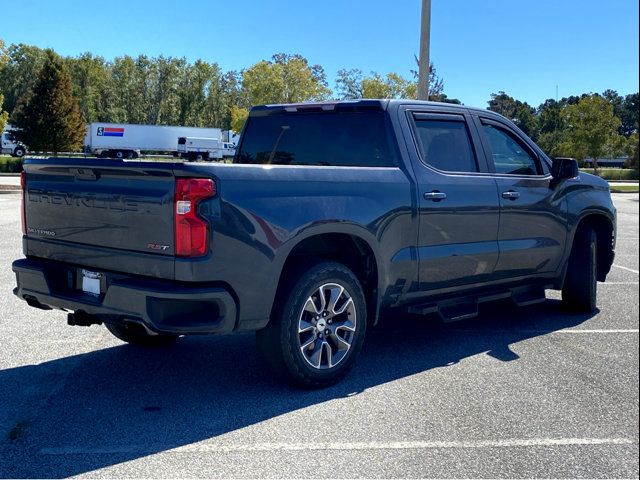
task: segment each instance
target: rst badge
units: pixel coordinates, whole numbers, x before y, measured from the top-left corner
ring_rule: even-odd
[[[169,247],[169,245],[164,245],[153,243],[148,243],[147,245],[147,249],[158,251],[166,251]]]

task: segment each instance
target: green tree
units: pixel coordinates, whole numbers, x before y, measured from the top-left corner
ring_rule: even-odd
[[[142,85],[137,79],[141,70],[140,63],[129,56],[115,58],[111,68],[111,76],[108,89],[108,100],[109,110],[107,116],[109,121],[119,123],[147,123],[149,105],[144,101],[146,92],[150,90],[150,84],[141,89]]]
[[[0,135],[3,132],[7,122],[8,117],[8,113],[2,109],[4,98],[2,93],[0,90]],[[6,50],[4,41],[0,38],[0,71],[4,66],[8,59],[6,55]]]
[[[223,73],[216,63],[215,67],[212,71],[212,81],[209,87],[207,94],[205,113],[206,125],[226,129],[232,128],[232,120],[231,111],[232,107],[237,107],[242,104],[241,78],[238,72],[234,71]]]
[[[108,65],[102,57],[92,55],[91,53],[87,52],[76,58],[68,58],[67,62],[72,79],[74,96],[78,99],[80,109],[84,118],[87,122],[102,121],[109,121],[108,111],[108,103],[106,102],[110,79],[110,71]]]
[[[491,94],[491,99],[488,103],[489,105],[488,109],[500,114],[513,121],[521,130],[535,141],[538,137],[538,127],[537,120],[535,116],[535,110],[528,104],[515,99],[501,90],[498,94]]]
[[[234,106],[232,106],[230,110],[231,121],[230,124],[231,130],[237,132],[241,132],[244,125],[249,114],[249,112],[246,108]]]
[[[255,64],[243,72],[242,79],[242,86],[243,94],[246,96],[248,105],[255,105],[273,103],[281,103],[285,102],[285,88],[280,66],[276,66],[266,61],[262,61]]]
[[[447,96],[443,94],[444,88],[444,81],[438,76],[433,62],[430,62],[429,66],[428,87],[428,100],[433,101],[442,102],[446,100]],[[416,95],[419,79],[419,58],[414,55],[414,60],[416,65],[416,69],[411,71],[412,74],[416,83]],[[453,99],[450,103],[462,103],[457,100]]]
[[[417,70],[411,70],[413,81],[395,73],[389,73],[383,77],[376,71],[365,77],[360,69],[343,69],[338,71],[336,82],[336,90],[338,98],[345,99],[374,98],[400,98],[413,99],[417,98],[418,76]],[[429,80],[429,100],[434,101],[461,104],[459,99],[451,99],[443,92],[444,86],[443,80],[437,76],[435,67],[431,62]]]
[[[0,133],[1,135],[4,130],[7,123],[8,115],[8,113],[7,112],[2,110],[1,107],[0,108]],[[1,92],[0,95],[0,105],[1,106],[4,99],[4,98]]]
[[[151,107],[149,119],[149,123],[154,124],[168,125],[178,123],[179,107],[179,98],[178,94],[179,86],[179,79],[186,66],[186,61],[184,58],[178,59],[160,56],[156,59],[153,71],[153,75]]]
[[[564,130],[565,126],[562,122],[561,113],[562,108],[561,104],[554,99],[548,99],[540,105],[537,110],[537,121],[540,134]]]
[[[395,73],[389,73],[383,78],[377,73],[371,73],[373,74],[362,79],[361,84],[362,94],[363,98],[381,98],[385,99],[402,98],[417,98],[417,83],[407,79]]]
[[[614,115],[612,106],[605,98],[594,94],[583,98],[576,104],[566,106],[562,112],[562,117],[567,126],[566,136],[562,146],[563,153],[579,160],[592,159],[594,169],[598,168],[597,159],[606,154],[614,156],[624,152],[626,147],[617,131],[621,123],[619,118]]]
[[[206,125],[204,113],[207,107],[206,102],[206,92],[211,88],[218,75],[218,66],[209,64],[198,59],[194,64],[184,66],[178,89],[179,110],[178,121],[179,125],[197,126],[202,127]]]
[[[323,70],[318,66],[310,66],[305,58],[299,55],[275,54],[271,61],[262,61],[255,64],[242,73],[242,88],[245,106],[274,103],[296,103],[313,100],[322,100],[327,98],[331,93],[326,84]]]
[[[14,134],[18,140],[23,142],[36,151],[52,151],[56,154],[65,151],[75,151],[81,147],[85,132],[85,126],[78,103],[74,96],[71,78],[61,58],[49,49],[47,53],[47,59],[31,90],[21,98],[12,116],[12,123],[16,129]]]
[[[639,130],[639,121],[640,109],[639,94],[638,92],[625,96],[622,106],[621,112],[619,116],[621,120],[621,126],[620,133],[629,138],[633,133],[637,133]]]
[[[625,168],[633,168],[638,169],[640,168],[639,161],[639,136],[638,132],[633,132],[627,140],[629,149],[631,153],[625,164]]]
[[[0,70],[0,90],[4,95],[4,108],[11,115],[16,106],[19,99],[30,89],[34,82],[45,61],[46,57],[45,51],[37,47],[21,44],[16,45],[12,44],[6,50],[6,59],[5,64]]]
[[[364,97],[362,86],[363,72],[358,69],[342,69],[337,72],[336,83],[336,91],[339,98],[344,100],[359,99]]]

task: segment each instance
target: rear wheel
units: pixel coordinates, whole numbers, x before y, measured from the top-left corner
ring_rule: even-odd
[[[335,383],[344,377],[353,366],[362,346],[367,326],[365,298],[361,285],[356,276],[342,264],[331,262],[324,262],[302,271],[291,283],[279,300],[284,303],[276,307],[276,313],[267,327],[257,332],[258,347],[273,369],[294,383],[307,388],[322,388]]]
[[[149,347],[165,346],[174,342],[179,337],[172,335],[153,335],[146,333],[142,327],[131,326],[128,324],[119,324],[105,323],[106,328],[117,338],[125,342],[135,345]]]
[[[597,300],[597,236],[595,231],[589,227],[577,230],[572,251],[569,260],[567,272],[562,292],[562,298],[565,305],[574,311],[587,312],[595,311]]]

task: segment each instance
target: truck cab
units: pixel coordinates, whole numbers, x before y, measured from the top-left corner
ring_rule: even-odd
[[[179,137],[178,142],[177,151],[181,156],[190,160],[197,160],[199,161],[213,159],[221,159],[225,157],[232,157],[235,153],[235,144],[228,142],[223,142],[216,138],[188,137]]]
[[[18,158],[22,158],[27,152],[27,147],[21,142],[17,141],[11,131],[7,129],[0,137],[0,153],[4,154],[8,154]]]

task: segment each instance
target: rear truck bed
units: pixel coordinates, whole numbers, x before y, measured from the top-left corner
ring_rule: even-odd
[[[53,307],[71,311],[69,323],[79,324],[131,322],[140,325],[149,332],[172,334],[197,333],[226,333],[235,329],[237,309],[232,293],[221,282],[185,281],[176,276],[176,261],[183,272],[190,262],[201,262],[211,257],[210,245],[211,225],[206,217],[213,209],[211,203],[217,201],[215,180],[210,178],[194,178],[180,169],[181,164],[72,159],[50,159],[27,161],[23,175],[23,248],[26,258],[12,263],[18,284],[13,293],[33,306],[47,309]]]

